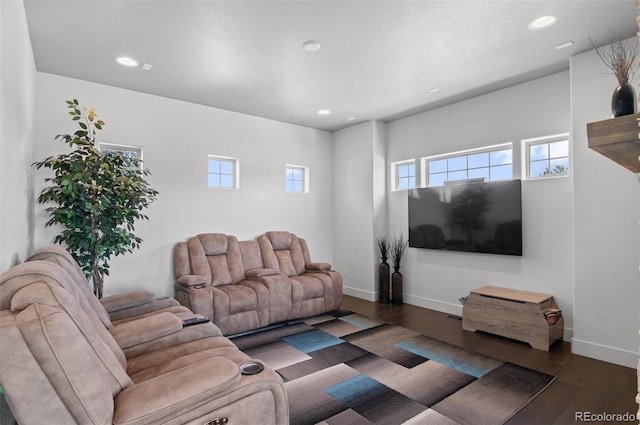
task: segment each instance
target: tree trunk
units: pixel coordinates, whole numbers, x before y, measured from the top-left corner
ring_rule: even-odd
[[[103,286],[104,276],[98,271],[97,266],[93,268],[92,269],[91,276],[93,283],[94,289],[94,293],[99,300],[103,297]]]

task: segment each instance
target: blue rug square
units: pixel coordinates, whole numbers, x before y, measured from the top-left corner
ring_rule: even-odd
[[[381,396],[391,390],[389,388],[377,381],[365,375],[360,375],[325,389],[326,392],[350,408],[354,408],[373,398]]]
[[[304,353],[308,353],[344,343],[344,340],[343,340],[323,331],[316,329],[308,331],[299,334],[283,337],[282,340]]]

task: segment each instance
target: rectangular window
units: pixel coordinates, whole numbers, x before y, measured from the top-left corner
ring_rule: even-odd
[[[401,161],[392,163],[392,190],[396,191],[412,189],[416,187],[416,171],[415,160],[408,160],[406,161]]]
[[[120,152],[126,157],[132,160],[137,160],[141,169],[142,169],[143,153],[142,147],[120,144],[118,144],[103,142],[98,143],[98,148],[101,153],[116,152]]]
[[[523,140],[524,150],[526,154],[526,160],[527,178],[532,179],[563,176],[570,176],[570,146],[568,133],[559,135]]]
[[[286,165],[285,174],[285,186],[286,192],[301,193],[307,193],[309,188],[308,185],[308,167],[301,166],[295,165]]]
[[[224,157],[209,155],[208,160],[208,187],[213,188],[238,188],[238,183],[239,169],[238,160],[235,158]]]
[[[509,180],[513,179],[512,145],[509,143],[500,145],[429,157],[422,158],[423,170],[423,182],[428,186],[442,186],[448,182],[463,181],[490,181]]]

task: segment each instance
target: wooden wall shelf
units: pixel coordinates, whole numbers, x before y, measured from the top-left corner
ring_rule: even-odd
[[[634,114],[586,124],[587,125],[588,147],[596,151],[635,173],[640,173],[640,114]]]

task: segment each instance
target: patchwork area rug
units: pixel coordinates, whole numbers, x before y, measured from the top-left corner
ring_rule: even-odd
[[[400,327],[373,320],[347,311],[337,311],[328,314],[247,335],[235,336],[232,341],[243,351],[273,368],[283,377],[289,400],[291,424],[377,424],[496,425],[503,424],[547,387],[555,377],[465,350]]]

